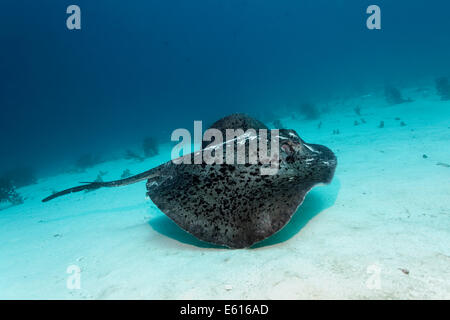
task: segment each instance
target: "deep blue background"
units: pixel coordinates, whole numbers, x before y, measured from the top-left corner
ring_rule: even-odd
[[[39,1],[3,0],[0,6],[0,100],[1,112],[0,127],[1,169],[19,165],[31,165],[43,169],[55,167],[63,160],[75,160],[80,154],[95,150],[104,153],[138,143],[146,135],[155,135],[169,142],[171,130],[180,127],[192,128],[192,120],[210,121],[235,111],[254,113],[261,108],[268,109],[282,105],[294,105],[306,100],[321,101],[357,90],[362,93],[374,86],[388,82],[403,85],[425,78],[450,74],[450,2],[432,0],[390,1],[338,0],[197,0],[109,1],[105,0]],[[66,7],[71,4],[80,5],[82,14],[82,31],[69,31],[66,27]],[[382,12],[382,31],[366,30],[366,7],[371,4],[380,5]]]

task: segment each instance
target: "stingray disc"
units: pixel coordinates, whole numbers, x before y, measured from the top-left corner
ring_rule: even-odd
[[[282,130],[280,132],[280,165],[278,173],[274,175],[261,175],[260,171],[262,164],[177,164],[169,162],[157,168],[158,174],[147,181],[148,195],[158,208],[183,229],[204,241],[233,248],[245,248],[272,235],[285,226],[304,199],[307,192],[317,183],[330,183],[336,166],[336,158],[330,150],[324,146],[305,144],[293,130]],[[211,126],[220,130],[241,128],[245,130],[250,128],[261,129],[267,128],[264,124],[247,116],[237,114],[220,120]]]

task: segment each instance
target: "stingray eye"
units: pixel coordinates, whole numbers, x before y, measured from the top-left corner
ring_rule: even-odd
[[[287,143],[286,143],[281,146],[281,147],[283,151],[288,155],[286,156],[292,156],[294,153],[295,152],[291,145]]]

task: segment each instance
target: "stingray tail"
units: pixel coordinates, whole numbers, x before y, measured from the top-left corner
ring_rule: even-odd
[[[139,174],[123,179],[106,182],[88,182],[83,185],[70,188],[53,194],[49,196],[42,200],[42,202],[46,202],[56,198],[64,195],[82,191],[87,190],[93,190],[98,189],[104,187],[118,187],[127,185],[135,183],[154,177],[158,175],[156,168],[149,170]]]

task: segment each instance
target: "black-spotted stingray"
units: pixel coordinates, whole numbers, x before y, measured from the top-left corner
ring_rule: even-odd
[[[147,171],[125,179],[107,182],[92,182],[56,193],[44,199],[44,202],[69,193],[106,187],[118,187],[138,182],[146,179],[147,194],[159,209],[183,229],[203,241],[232,248],[246,248],[274,234],[286,225],[303,201],[308,191],[317,184],[331,182],[337,163],[337,159],[331,150],[321,145],[305,143],[294,130],[280,129],[278,133],[279,143],[279,169],[275,175],[261,175],[261,168],[268,165],[260,162],[253,164],[205,164],[187,164],[171,161]],[[225,133],[227,129],[256,129],[268,129],[263,123],[243,114],[233,114],[218,121],[210,127]],[[195,154],[204,153],[208,146],[205,142],[202,150]],[[244,142],[248,146],[249,141],[244,137]],[[220,145],[226,150],[225,146],[229,141]],[[193,157],[194,153],[183,157]]]

